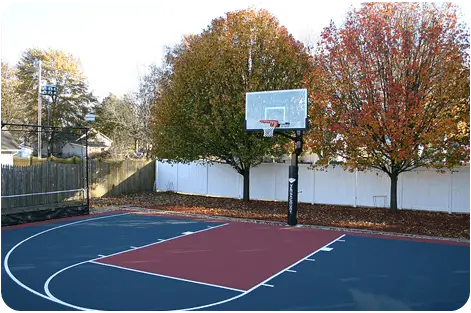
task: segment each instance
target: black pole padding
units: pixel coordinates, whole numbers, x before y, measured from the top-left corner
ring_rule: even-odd
[[[292,139],[294,143],[294,152],[292,156],[291,164],[289,168],[289,174],[288,197],[288,225],[293,226],[297,225],[297,215],[298,193],[298,156],[301,154],[303,146],[302,144],[303,138],[303,132],[300,130],[296,130],[295,135]]]
[[[288,197],[288,225],[293,226],[297,225],[297,215],[298,193],[298,165],[289,165],[289,174]]]

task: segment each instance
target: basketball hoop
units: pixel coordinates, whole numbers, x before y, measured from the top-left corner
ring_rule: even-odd
[[[274,133],[274,129],[279,125],[277,120],[260,120],[260,122],[261,126],[264,131],[264,137],[272,137]]]

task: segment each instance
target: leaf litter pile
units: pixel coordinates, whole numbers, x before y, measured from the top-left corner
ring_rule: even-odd
[[[352,207],[346,206],[298,203],[298,224],[336,227],[420,235],[465,239],[469,240],[470,215],[466,214],[408,210],[399,210],[395,214],[386,208]],[[170,211],[193,214],[283,222],[287,222],[287,201],[268,201],[252,200],[247,202],[237,199],[178,194],[171,192],[144,192],[142,193],[113,197],[109,196],[91,200],[91,208],[99,210],[111,206],[129,206],[140,207],[155,210]]]

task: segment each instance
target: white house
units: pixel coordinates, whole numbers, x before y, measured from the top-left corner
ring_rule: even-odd
[[[9,165],[13,165],[13,156],[21,151],[21,149],[16,141],[12,136],[10,132],[6,130],[2,130],[1,133],[1,164]]]
[[[113,141],[102,133],[92,128],[89,130],[88,137],[88,155],[98,153],[104,152],[109,150]],[[62,155],[64,157],[69,157],[76,156],[80,157],[85,156],[86,152],[86,147],[83,143],[84,135],[73,141],[69,141],[64,144],[61,149]]]
[[[28,158],[32,156],[34,151],[34,148],[26,145],[22,143],[22,144],[19,145],[19,147],[21,150],[17,156],[21,158]]]
[[[86,147],[85,145],[78,144],[71,142],[67,142],[62,148],[62,155],[65,157],[70,157],[74,156],[81,157],[85,155]]]

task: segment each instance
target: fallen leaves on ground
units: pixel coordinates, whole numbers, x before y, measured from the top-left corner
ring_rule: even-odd
[[[411,210],[400,210],[394,214],[387,208],[353,207],[346,206],[298,203],[298,223],[303,224],[349,228],[364,229],[378,231],[454,238],[469,239],[470,214],[435,212]],[[125,205],[145,207],[149,209],[171,211],[212,216],[217,216],[287,222],[287,201],[268,201],[252,200],[247,202],[237,199],[179,194],[171,192],[145,192],[136,194],[113,197],[108,196],[91,200],[92,208],[102,208],[110,206],[121,206]]]

